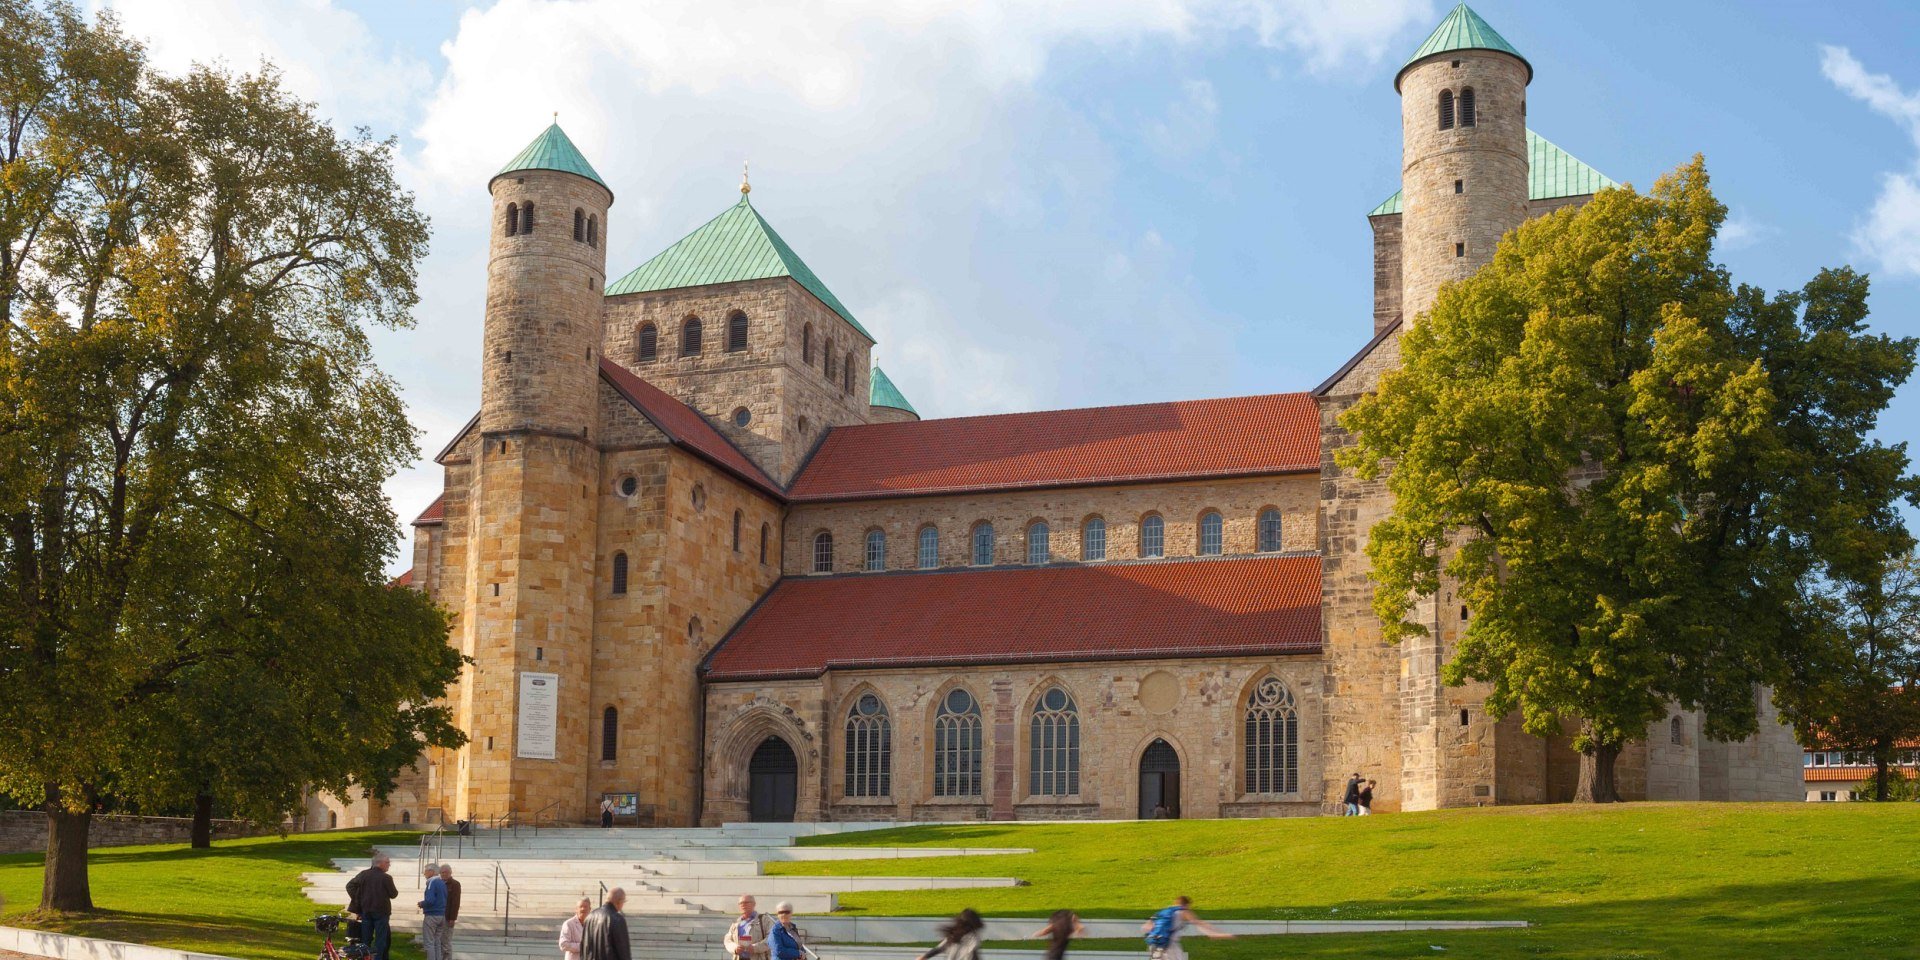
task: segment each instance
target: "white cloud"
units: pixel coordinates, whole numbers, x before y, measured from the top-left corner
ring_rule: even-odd
[[[1776,228],[1755,219],[1745,211],[1736,209],[1731,211],[1721,227],[1717,239],[1719,246],[1728,250],[1737,250],[1751,247],[1776,233]]]
[[[1882,173],[1881,190],[1871,210],[1853,232],[1853,243],[1862,254],[1875,260],[1883,271],[1909,276],[1920,276],[1920,93],[1903,89],[1890,75],[1870,73],[1845,47],[1822,46],[1822,72],[1840,90],[1900,124],[1914,142],[1916,155],[1909,170]]]

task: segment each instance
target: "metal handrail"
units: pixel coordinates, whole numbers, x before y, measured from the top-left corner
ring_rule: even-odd
[[[599,881],[599,898],[598,905],[604,905],[609,889],[608,885],[603,881]]]
[[[441,843],[445,831],[443,826],[421,836],[417,855],[416,868],[417,888],[424,886],[424,869],[426,864],[430,862],[438,862],[442,857]],[[434,849],[434,854],[431,861],[427,858],[427,850],[430,842]]]
[[[511,909],[513,898],[510,882],[497,861],[492,866],[493,878],[494,910],[501,913],[501,889],[505,888],[506,894],[502,925],[503,942],[511,938]]]
[[[562,802],[558,799],[555,799],[530,815],[530,820],[534,836],[537,836],[542,816]]]

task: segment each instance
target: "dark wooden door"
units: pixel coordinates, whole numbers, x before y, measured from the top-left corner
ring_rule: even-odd
[[[797,795],[797,760],[791,748],[779,737],[768,737],[756,749],[749,762],[750,800],[750,820],[754,822],[790,822],[794,819]]]
[[[1156,808],[1164,805],[1166,818],[1180,817],[1180,762],[1176,751],[1164,741],[1156,739],[1142,755],[1139,773],[1139,818],[1154,819]]]

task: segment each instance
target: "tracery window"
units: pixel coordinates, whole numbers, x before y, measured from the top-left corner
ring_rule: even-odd
[[[1033,796],[1073,796],[1079,794],[1080,747],[1077,708],[1071,696],[1059,687],[1051,687],[1036,703],[1030,720],[1029,741],[1029,794]]]
[[[1158,558],[1164,556],[1164,520],[1158,515],[1149,515],[1141,521],[1139,540],[1139,556],[1143,558]]]
[[[1199,526],[1199,535],[1198,554],[1204,556],[1217,556],[1223,552],[1223,517],[1218,511],[1208,511],[1201,516]]]
[[[939,565],[938,554],[938,531],[936,526],[925,526],[919,531],[917,549],[917,566],[921,569],[933,569]]]
[[[813,573],[831,573],[833,568],[833,539],[831,533],[826,531],[820,531],[814,539],[813,550]]]
[[[1037,521],[1029,525],[1027,532],[1027,563],[1036,565],[1049,563],[1051,558],[1050,545],[1050,532],[1048,524],[1043,521]]]
[[[1258,518],[1258,551],[1263,552],[1279,552],[1283,545],[1281,512],[1276,508],[1267,508],[1261,512]]]
[[[1106,521],[1099,517],[1093,517],[1086,520],[1083,526],[1082,545],[1082,561],[1104,561],[1106,557]]]
[[[865,543],[865,569],[870,572],[884,571],[886,562],[885,553],[885,533],[880,530],[873,530],[868,532]]]
[[[1257,685],[1250,696],[1244,718],[1244,788],[1248,794],[1277,794],[1298,792],[1298,717],[1292,695],[1278,677],[1268,676]]]
[[[977,701],[966,690],[956,688],[948,693],[942,702],[935,720],[933,732],[934,774],[933,792],[936,797],[979,797],[982,792],[982,731],[981,712]]]
[[[851,706],[845,725],[845,762],[844,793],[850,797],[883,797],[891,795],[891,730],[888,712],[875,693],[865,693]]]

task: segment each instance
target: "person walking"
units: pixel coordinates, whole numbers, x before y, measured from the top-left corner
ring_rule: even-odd
[[[604,796],[599,808],[602,828],[612,828],[616,807],[611,797]]]
[[[583,924],[581,960],[632,960],[630,936],[622,910],[626,896],[623,888],[615,887],[609,892],[605,903],[589,914]]]
[[[562,960],[581,960],[581,955],[584,932],[584,923],[592,909],[591,898],[583,897],[578,901],[574,914],[562,923],[557,944],[562,953]]]
[[[1054,911],[1046,926],[1030,936],[1035,939],[1045,937],[1049,939],[1049,944],[1045,952],[1045,960],[1062,960],[1066,955],[1070,940],[1076,936],[1083,936],[1087,933],[1084,925],[1073,911],[1064,909]]]
[[[813,954],[802,939],[798,928],[793,918],[793,910],[790,903],[782,902],[776,905],[775,921],[771,927],[769,940],[771,960],[801,960]]]
[[[966,908],[938,929],[942,939],[937,945],[919,955],[915,960],[928,960],[932,957],[942,955],[949,960],[979,960],[984,921],[974,909]]]
[[[449,864],[443,863],[439,867],[439,877],[446,886],[447,894],[444,931],[442,935],[443,945],[443,956],[451,960],[452,956],[451,935],[457,919],[461,903],[461,883],[453,877],[453,869]]]
[[[1368,779],[1364,784],[1359,792],[1357,800],[1359,816],[1367,816],[1371,814],[1371,805],[1373,801],[1375,781]]]
[[[423,914],[420,940],[428,960],[451,960],[446,951],[445,916],[447,889],[436,864],[428,864],[423,869],[423,875],[426,879],[421,901],[417,905]]]
[[[350,879],[346,888],[349,898],[349,910],[359,917],[363,941],[369,948],[367,960],[389,960],[392,903],[399,895],[394,881],[388,872],[391,861],[388,855],[376,851],[371,865]]]
[[[1343,816],[1357,816],[1359,795],[1362,779],[1361,774],[1355,772],[1347,783],[1343,796]]]
[[[1185,960],[1186,956],[1179,940],[1189,928],[1198,929],[1210,938],[1233,938],[1232,934],[1220,931],[1202,919],[1192,910],[1190,897],[1181,895],[1174,904],[1157,912],[1142,928],[1149,950],[1149,960]]]
[[[755,898],[751,895],[742,895],[738,902],[740,914],[730,925],[724,941],[727,954],[740,960],[766,960],[770,955],[770,942],[772,918],[757,912]]]

